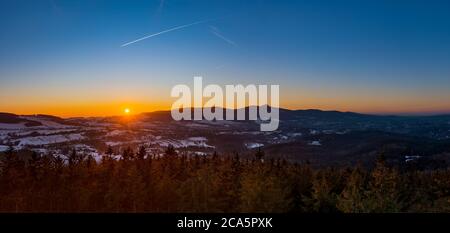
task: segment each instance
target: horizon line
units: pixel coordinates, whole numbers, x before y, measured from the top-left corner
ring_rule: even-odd
[[[297,109],[285,107],[278,107],[278,109],[286,110],[291,111],[312,111],[331,112],[348,113],[352,113],[364,115],[381,116],[387,116],[410,117],[428,117],[437,116],[450,115],[450,110],[437,111],[407,112],[363,112],[355,111],[337,110],[314,108],[297,108]],[[50,116],[58,117],[63,119],[78,118],[91,118],[114,117],[125,117],[128,115],[124,114],[98,115],[94,115],[90,116],[88,115],[84,116],[78,115],[80,116],[63,116],[56,114],[43,113],[21,114],[16,113],[12,112],[6,112],[0,111],[0,114],[11,114],[19,116],[35,116],[39,115]],[[143,111],[136,113],[130,114],[127,116],[135,116],[148,113],[165,112],[169,112],[173,109],[160,109],[162,110],[147,111]],[[248,106],[241,108],[235,108],[232,110],[237,110],[245,108],[254,107],[261,107],[259,106]],[[186,107],[185,109],[198,109],[195,107]],[[217,107],[222,109],[227,111],[227,108]],[[271,107],[270,105],[267,106]]]

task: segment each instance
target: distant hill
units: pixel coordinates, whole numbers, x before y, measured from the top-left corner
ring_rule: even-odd
[[[292,110],[281,108],[279,108],[280,118],[282,120],[291,120],[296,119],[300,117],[310,117],[327,119],[334,118],[343,118],[341,117],[350,118],[356,118],[373,117],[377,117],[374,115],[369,115],[351,112],[327,111],[317,110],[313,109],[305,110]],[[171,120],[171,112],[168,110],[165,111],[146,112],[139,115],[147,117],[154,119],[165,120]],[[248,119],[249,107],[246,107],[244,110],[246,115],[246,119]],[[218,111],[223,110],[224,114],[223,116],[225,120],[225,118],[227,109],[217,108]],[[195,108],[191,108],[191,116],[193,119]],[[236,117],[237,112],[243,109],[235,109],[234,113]],[[259,107],[256,107],[256,110],[259,111]],[[269,108],[269,112],[271,108],[269,105],[268,110]],[[214,111],[214,108],[211,110]]]
[[[0,123],[9,124],[17,124],[24,123],[25,126],[30,127],[35,126],[39,126],[43,125],[39,122],[25,119],[24,119],[19,116],[15,114],[7,113],[0,113]]]
[[[78,125],[75,123],[70,121],[70,120],[62,118],[55,116],[42,114],[30,115],[18,115],[10,113],[0,113],[0,124],[20,125],[23,124],[23,126],[27,127],[44,126],[55,126],[64,125],[71,126]]]
[[[385,115],[380,115],[366,114],[351,112],[329,111],[314,109],[298,110],[294,110],[279,108],[280,118],[281,121],[285,121],[303,119],[310,119],[328,121],[356,121],[365,121],[369,120],[376,121],[414,121],[418,120],[435,121],[437,120],[442,121],[450,121],[450,114],[446,115],[446,114],[427,116],[407,116]],[[147,112],[139,115],[153,119],[164,120],[171,120],[171,114],[169,110],[163,111]],[[247,117],[249,112],[249,107],[247,107],[244,109],[245,111]],[[195,108],[191,108],[191,116],[193,119],[194,109]],[[225,113],[227,109],[223,109],[225,119]],[[235,114],[239,110],[234,110]],[[218,108],[219,111],[222,108]],[[271,108],[269,105],[269,109]]]

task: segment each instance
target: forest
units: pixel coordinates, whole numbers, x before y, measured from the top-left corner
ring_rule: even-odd
[[[302,163],[294,163],[279,159],[267,159],[263,151],[258,150],[252,158],[245,158],[237,154],[214,154],[206,156],[192,155],[179,153],[170,145],[162,156],[147,153],[144,147],[138,148],[134,151],[130,148],[122,150],[120,160],[113,157],[114,153],[110,147],[100,162],[96,162],[93,158],[73,151],[68,154],[66,159],[49,155],[44,156],[33,153],[26,160],[12,149],[5,152],[0,163],[0,212],[12,213],[17,212],[83,212],[97,212],[218,213],[309,213],[313,212],[328,213],[439,212],[450,212],[450,169],[427,170],[405,169],[389,166],[381,153],[371,169],[360,166],[341,168],[315,168],[306,162]]]

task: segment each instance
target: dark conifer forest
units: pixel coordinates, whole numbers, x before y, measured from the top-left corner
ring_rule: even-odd
[[[108,150],[101,162],[96,162],[92,157],[73,152],[68,155],[67,161],[54,156],[40,156],[34,153],[27,159],[20,158],[14,150],[8,150],[1,161],[0,184],[0,212],[165,212],[236,213],[240,212],[287,213],[319,212],[324,213],[341,212],[345,213],[400,212],[450,212],[450,171],[445,169],[419,171],[414,169],[400,169],[387,165],[384,159],[381,155],[371,169],[358,166],[350,168],[314,168],[307,163],[293,163],[278,159],[265,159],[264,152],[258,151],[253,158],[244,158],[236,154],[214,154],[206,156],[180,154],[170,145],[163,156],[158,156],[147,153],[143,147],[134,151],[130,148],[120,151],[121,159],[113,159],[113,150]]]

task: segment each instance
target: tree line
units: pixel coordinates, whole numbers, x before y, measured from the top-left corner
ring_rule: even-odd
[[[278,159],[265,159],[264,152],[258,150],[253,158],[242,158],[238,154],[226,155],[213,154],[206,156],[179,154],[173,147],[169,146],[163,156],[147,153],[143,146],[134,151],[130,148],[123,150],[119,159],[115,159],[112,150],[108,149],[100,162],[96,162],[91,156],[78,153],[74,150],[68,154],[66,159],[48,155],[43,156],[33,153],[26,159],[17,156],[17,152],[10,150],[3,154],[0,164],[0,212],[219,212],[261,212],[265,213],[338,212],[350,213],[391,212],[450,212],[450,171],[446,169],[424,171],[412,170],[401,170],[387,165],[382,155],[370,170],[361,166],[345,168],[313,168],[307,163],[293,163]]]

